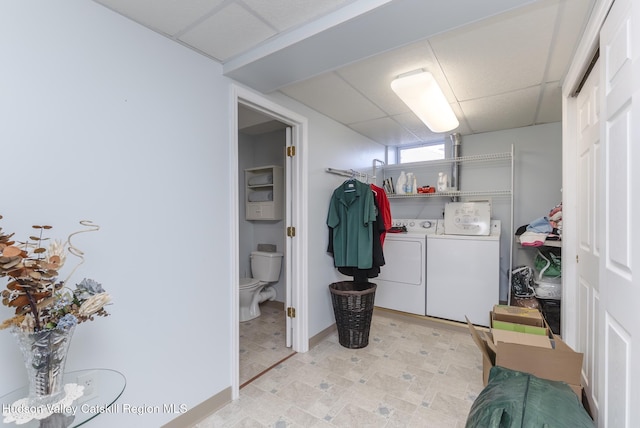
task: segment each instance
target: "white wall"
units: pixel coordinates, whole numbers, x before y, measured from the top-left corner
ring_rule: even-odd
[[[509,151],[513,143],[515,153],[514,180],[514,229],[527,224],[540,217],[548,215],[550,210],[562,200],[562,123],[553,123],[474,135],[463,138],[463,156],[485,153]],[[508,288],[507,274],[508,270],[508,247],[515,231],[510,233],[504,225],[508,224],[506,208],[498,205],[503,221],[502,237],[501,242],[502,252],[501,275],[501,298],[506,299]],[[529,249],[514,245],[513,266],[530,265],[536,253],[534,249]],[[465,175],[461,179],[462,186],[490,186],[496,176],[487,173],[484,182],[480,174],[476,174],[465,182]]]
[[[328,243],[328,230],[326,220],[330,199],[334,190],[347,178],[325,172],[325,168],[348,169],[371,171],[373,158],[384,159],[384,147],[291,99],[281,94],[275,94],[270,97],[279,104],[308,118],[309,122],[308,136],[309,142],[307,157],[308,161],[307,175],[309,180],[307,192],[309,197],[308,216],[309,237],[308,242],[308,292],[309,314],[309,334],[311,338],[335,322],[328,285],[337,281],[353,279],[342,275],[334,268],[333,259],[326,251]],[[298,152],[297,156],[303,155]]]
[[[515,220],[516,226],[528,223],[536,218],[547,214],[550,209],[562,200],[562,126],[560,122],[547,124],[513,129],[501,131],[467,136],[463,138],[463,155],[508,151],[513,143],[515,152]]]
[[[32,223],[52,223],[51,237],[63,238],[76,229],[78,220],[91,219],[103,227],[99,232],[79,236],[76,242],[86,253],[87,260],[71,281],[79,281],[85,276],[97,279],[113,296],[112,316],[79,326],[71,345],[68,370],[105,366],[123,372],[128,384],[119,402],[134,405],[186,404],[190,408],[231,385],[230,269],[228,204],[230,197],[216,186],[229,181],[229,85],[217,64],[94,3],[82,0],[50,1],[3,0],[0,4],[0,45],[3,65],[0,69],[0,155],[4,185],[0,186],[2,229],[27,237]],[[0,396],[20,386],[27,380],[19,352],[8,331],[0,331]],[[104,414],[91,423],[93,427],[136,426],[159,426],[177,415],[160,413],[141,416],[130,414]],[[9,309],[0,306],[0,321],[11,315]]]

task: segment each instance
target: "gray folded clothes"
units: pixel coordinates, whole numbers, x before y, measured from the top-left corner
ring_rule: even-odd
[[[248,198],[249,202],[260,202],[273,201],[273,191],[269,190],[265,190],[263,191],[256,191],[250,192]]]
[[[251,186],[268,184],[272,184],[273,182],[273,174],[269,173],[264,173],[266,174],[261,174],[255,175],[249,178],[248,181],[248,185]]]

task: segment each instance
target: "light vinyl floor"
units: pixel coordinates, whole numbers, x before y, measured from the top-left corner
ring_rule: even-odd
[[[481,356],[465,326],[453,325],[431,321],[425,318],[402,315],[394,312],[376,309],[374,313],[368,346],[361,349],[348,349],[339,344],[337,331],[331,334],[306,353],[297,353],[253,380],[240,389],[240,397],[197,425],[196,428],[226,427],[242,428],[328,427],[404,427],[463,428],[471,405],[482,389],[482,365]],[[241,357],[241,362],[257,359],[261,351],[251,345]],[[273,331],[262,336],[267,349],[272,342],[265,337],[284,335]],[[241,376],[246,379],[252,376],[249,372],[244,376],[241,363]]]

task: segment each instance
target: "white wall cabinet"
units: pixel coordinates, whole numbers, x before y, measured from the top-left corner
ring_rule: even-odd
[[[246,203],[246,220],[282,220],[284,211],[283,196],[284,187],[283,174],[283,168],[279,166],[272,165],[245,169]]]

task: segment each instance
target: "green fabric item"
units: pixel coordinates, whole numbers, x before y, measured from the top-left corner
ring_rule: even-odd
[[[327,220],[327,225],[333,229],[333,250],[335,267],[355,267],[361,269],[368,269],[372,267],[373,257],[373,223],[376,219],[377,214],[373,194],[369,185],[355,180],[347,180],[334,191],[330,204]]]
[[[535,268],[538,272],[542,273],[542,276],[548,277],[552,277],[556,278],[561,276],[561,256],[555,254],[551,252],[547,252],[545,253],[539,250],[535,258],[534,262]]]
[[[465,428],[584,428],[595,428],[594,423],[573,391],[566,383],[541,379],[533,375],[496,366],[491,369],[488,385],[484,388],[472,405]]]

